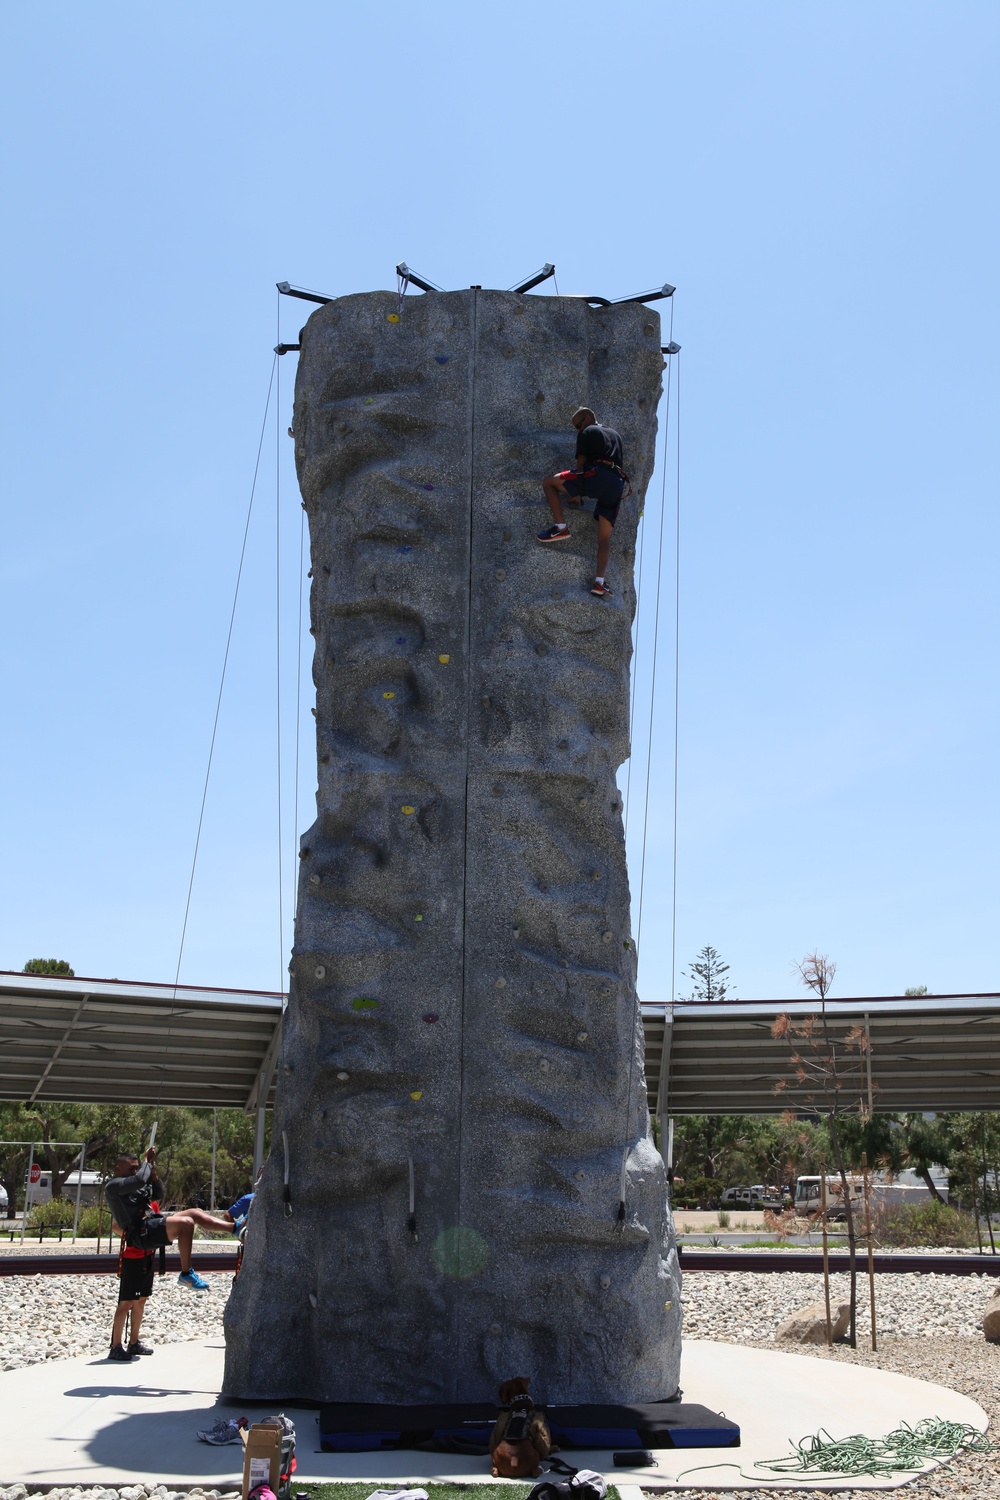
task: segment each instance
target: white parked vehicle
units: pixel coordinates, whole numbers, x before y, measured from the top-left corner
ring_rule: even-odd
[[[872,1207],[894,1204],[916,1204],[929,1201],[932,1196],[925,1182],[914,1173],[906,1171],[893,1178],[884,1173],[873,1174],[870,1182]],[[821,1209],[821,1179],[818,1174],[797,1177],[794,1205],[797,1214],[802,1217],[818,1214]],[[827,1219],[841,1220],[846,1217],[843,1188],[839,1174],[828,1174],[826,1178]],[[852,1206],[863,1204],[863,1176],[856,1174],[848,1174],[847,1181]],[[930,1176],[943,1199],[948,1197],[947,1176],[942,1169],[932,1167]]]
[[[82,1205],[97,1203],[104,1174],[84,1169],[80,1186],[80,1201]],[[52,1197],[51,1182],[51,1172],[47,1169],[43,1169],[37,1182],[28,1185],[28,1208],[50,1201]],[[79,1173],[75,1171],[69,1174],[62,1190],[63,1199],[75,1205]]]

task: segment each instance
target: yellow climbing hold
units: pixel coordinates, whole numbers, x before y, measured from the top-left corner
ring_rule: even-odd
[[[438,659],[440,663],[446,665],[450,663],[450,654],[439,654]]]
[[[387,700],[394,699],[396,693],[391,691],[387,691],[383,693],[383,698]]]
[[[408,805],[403,805],[401,809],[404,814],[409,815],[413,814],[415,811],[415,807]]]
[[[364,404],[374,404],[374,397],[369,397],[365,399]]]
[[[672,1301],[667,1300],[664,1305],[666,1310],[670,1310],[672,1306]]]
[[[415,915],[414,920],[417,922],[423,922],[423,915],[419,913]]]
[[[412,1101],[419,1101],[422,1097],[423,1091],[414,1091],[409,1094]]]
[[[387,320],[391,323],[398,323],[400,319],[399,315],[395,313],[391,313],[387,315]]]

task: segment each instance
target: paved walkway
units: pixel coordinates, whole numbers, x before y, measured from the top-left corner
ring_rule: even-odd
[[[0,1375],[0,1484],[65,1485],[69,1483],[123,1485],[149,1480],[176,1488],[198,1484],[221,1487],[239,1483],[243,1451],[235,1446],[214,1448],[198,1441],[195,1433],[224,1416],[267,1414],[267,1410],[220,1403],[224,1347],[220,1337],[160,1347],[154,1355],[122,1366],[86,1357],[41,1364]],[[681,1470],[735,1460],[750,1475],[755,1460],[787,1454],[790,1438],[799,1439],[825,1427],[835,1438],[857,1433],[880,1437],[900,1424],[934,1416],[987,1428],[986,1414],[972,1400],[943,1387],[897,1375],[801,1355],[693,1340],[684,1344],[682,1379],[685,1398],[723,1412],[742,1426],[743,1446],[738,1450],[660,1451],[657,1469],[613,1470],[608,1452],[572,1452],[574,1464],[603,1470],[615,1483],[641,1481],[644,1488],[751,1488],[755,1481],[742,1479],[735,1468],[716,1467],[677,1481]],[[298,1427],[298,1482],[349,1479],[381,1480],[490,1480],[487,1460],[412,1452],[343,1455],[320,1453],[315,1410],[290,1411]],[[895,1481],[851,1480],[852,1488],[893,1488],[905,1478]],[[837,1479],[813,1488],[843,1488],[844,1480]],[[781,1487],[773,1476],[756,1482],[770,1488]]]

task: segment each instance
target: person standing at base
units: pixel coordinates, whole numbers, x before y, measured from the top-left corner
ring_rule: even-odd
[[[598,423],[595,413],[590,408],[580,407],[570,420],[577,433],[575,468],[559,472],[543,481],[543,489],[555,523],[536,535],[540,543],[556,543],[568,540],[571,534],[565,521],[563,500],[578,507],[586,497],[594,500],[598,534],[597,567],[591,593],[602,598],[609,598],[612,592],[605,578],[610,552],[611,536],[623,498],[632,490],[623,466],[623,453],[620,435],[613,429]]]
[[[153,1290],[155,1252],[151,1250],[147,1252],[127,1245],[123,1236],[119,1262],[119,1299],[113,1322],[110,1352],[108,1358],[113,1361],[128,1362],[138,1356],[152,1355],[154,1349],[141,1341],[139,1335],[146,1302]],[[123,1341],[126,1325],[130,1328],[129,1343],[126,1348]],[[151,1212],[158,1212],[159,1204],[154,1198],[150,1203]]]
[[[148,1253],[176,1242],[182,1269],[177,1279],[179,1284],[193,1290],[208,1290],[208,1283],[191,1268],[191,1254],[195,1226],[213,1233],[230,1233],[230,1226],[199,1209],[190,1208],[167,1216],[151,1210],[152,1201],[159,1196],[159,1181],[156,1171],[156,1149],[150,1146],[140,1167],[138,1157],[130,1152],[121,1155],[116,1164],[115,1177],[106,1184],[105,1192],[115,1222],[129,1247]]]

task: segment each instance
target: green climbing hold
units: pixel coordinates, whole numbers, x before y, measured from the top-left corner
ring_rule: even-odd
[[[352,1008],[356,1011],[365,1011],[379,1008],[381,1002],[369,997],[358,997],[352,1000]]]

